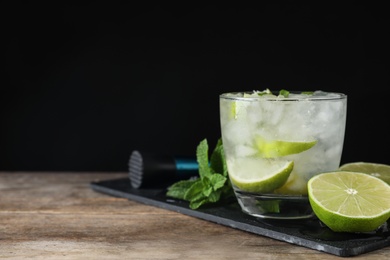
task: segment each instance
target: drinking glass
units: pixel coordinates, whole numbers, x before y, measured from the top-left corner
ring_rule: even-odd
[[[347,107],[347,96],[342,93],[335,93],[320,91],[307,92],[289,91],[283,91],[273,92],[266,90],[260,91],[226,93],[220,94],[220,119],[222,140],[229,177],[239,204],[243,212],[256,217],[266,219],[303,219],[312,217],[314,214],[310,206],[307,195],[307,183],[310,178],[319,173],[337,170],[340,164],[342,153],[346,123]]]

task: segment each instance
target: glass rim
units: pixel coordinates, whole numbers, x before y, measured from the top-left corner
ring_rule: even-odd
[[[327,94],[332,94],[331,96],[317,95],[319,96],[313,95],[307,95],[307,97],[282,97],[278,96],[279,91],[271,91],[275,96],[251,96],[249,97],[239,96],[245,93],[249,94],[253,94],[253,91],[239,91],[235,92],[225,92],[220,94],[218,98],[223,99],[231,100],[254,101],[260,100],[267,101],[323,101],[338,100],[347,99],[347,95],[340,92],[320,91]],[[290,91],[291,94],[302,94],[302,91]]]

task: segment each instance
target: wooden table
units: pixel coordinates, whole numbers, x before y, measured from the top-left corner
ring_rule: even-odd
[[[0,172],[0,258],[13,259],[169,259],[308,259],[341,259],[336,256],[249,233],[163,209],[145,205],[125,199],[112,197],[92,190],[89,185],[91,181],[95,181],[125,177],[128,173],[80,173],[66,172],[62,173],[48,172],[44,173],[32,172]],[[353,257],[357,259],[390,259],[390,246],[379,250]]]

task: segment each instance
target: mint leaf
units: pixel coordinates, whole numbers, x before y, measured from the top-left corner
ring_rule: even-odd
[[[212,192],[208,197],[209,204],[210,203],[214,203],[220,200],[222,192],[221,190],[219,190]]]
[[[289,96],[290,92],[284,89],[283,89],[279,91],[279,95],[281,95],[285,97],[286,98]]]
[[[185,195],[187,191],[197,180],[181,180],[168,187],[168,190],[166,194],[167,196],[179,199],[185,199]]]
[[[210,183],[212,186],[213,190],[218,190],[218,189],[223,187],[228,180],[227,178],[220,174],[216,173],[210,177]]]
[[[224,153],[222,143],[222,139],[219,139],[215,148],[211,156],[210,161],[210,167],[213,173],[219,173],[226,177],[228,176],[226,162],[224,157]]]
[[[204,198],[204,194],[202,193],[204,189],[204,185],[202,180],[200,179],[199,179],[191,185],[187,190],[184,195],[184,200],[193,201],[195,201]]]
[[[191,209],[196,209],[205,204],[209,203],[211,202],[207,199],[202,199],[195,201],[191,201],[189,205]]]
[[[207,139],[205,139],[201,141],[197,148],[196,154],[199,170],[200,179],[206,176],[210,176],[211,174],[210,167],[209,169],[208,150],[208,146]]]
[[[260,201],[255,204],[263,211],[267,213],[280,213],[280,207],[279,209],[280,201],[276,200],[273,200],[269,201]]]
[[[260,96],[272,94],[272,92],[267,88],[266,90],[259,92],[256,93]]]
[[[210,163],[208,154],[209,150],[207,139],[203,139],[197,147],[196,153],[199,170],[199,178],[195,180],[192,179],[179,181],[168,187],[167,196],[188,201],[191,209],[196,209],[205,204],[214,203],[219,201],[224,198],[228,198],[234,195],[232,187],[228,178],[227,168],[221,139],[219,139],[210,157]]]

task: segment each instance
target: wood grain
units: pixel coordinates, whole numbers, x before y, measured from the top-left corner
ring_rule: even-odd
[[[17,172],[0,172],[0,258],[13,259],[284,259],[340,259],[340,257],[260,236],[163,209],[142,204],[122,198],[116,198],[93,191],[89,186],[89,182],[126,177],[128,173],[83,173],[65,172],[61,173]],[[358,259],[390,259],[390,248],[389,247],[354,257]]]

